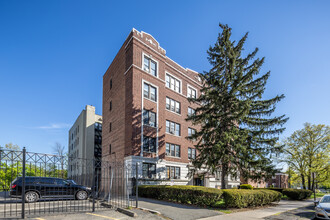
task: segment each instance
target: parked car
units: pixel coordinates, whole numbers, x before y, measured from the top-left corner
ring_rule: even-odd
[[[315,209],[315,218],[318,219],[329,219],[330,217],[330,195],[328,194],[326,195],[325,195],[320,199],[321,200],[315,203],[317,203]]]
[[[38,201],[41,198],[74,198],[78,200],[83,200],[87,199],[91,192],[91,188],[76,184],[73,180],[68,181],[60,178],[42,177],[25,177],[25,201],[29,203]],[[14,198],[21,198],[22,194],[22,177],[18,177],[11,183],[10,192],[10,196]]]

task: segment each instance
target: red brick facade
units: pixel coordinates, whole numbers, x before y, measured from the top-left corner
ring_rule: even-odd
[[[124,160],[124,158],[138,158],[164,164],[171,163],[181,165],[181,179],[187,179],[186,174],[188,170],[187,166],[189,162],[188,155],[188,147],[193,149],[193,143],[187,140],[188,132],[188,128],[199,129],[195,126],[192,126],[190,122],[186,122],[185,119],[188,113],[188,106],[194,109],[198,106],[189,103],[187,100],[188,91],[188,86],[196,90],[198,96],[200,92],[200,84],[198,73],[189,69],[182,67],[166,56],[166,52],[152,36],[146,33],[137,31],[133,29],[127,38],[113,61],[103,77],[103,117],[102,150],[103,158],[110,160]],[[156,119],[157,127],[152,127],[142,124],[142,115],[143,109],[152,111],[156,113]],[[142,152],[142,137],[147,137],[156,138],[156,152],[152,153]],[[181,108],[180,114],[170,111],[166,109],[166,96],[180,103]],[[166,155],[166,143],[180,145],[180,157],[173,157]],[[157,89],[155,101],[143,97],[144,91],[144,82]],[[180,135],[178,136],[166,132],[166,120],[180,124]],[[179,82],[181,91],[177,92],[166,86],[166,73],[173,77]],[[157,75],[155,76],[144,70],[144,61],[145,57],[157,65]],[[112,102],[112,109],[110,110],[110,102]],[[112,88],[110,88],[111,80],[112,82]],[[164,174],[164,170],[160,170]]]
[[[275,176],[274,176],[269,180],[268,181],[268,186],[271,186],[281,188],[289,188],[289,179],[288,174],[280,173],[276,173]]]

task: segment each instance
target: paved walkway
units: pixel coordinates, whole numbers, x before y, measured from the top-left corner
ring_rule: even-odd
[[[145,208],[157,211],[164,215],[165,216],[174,220],[192,220],[209,217],[214,216],[218,216],[222,214],[224,213],[222,213],[217,211],[196,207],[162,201],[144,198],[139,197],[139,207]]]
[[[220,220],[224,219],[231,220],[241,220],[264,219],[265,217],[273,215],[290,210],[302,207],[309,206],[313,204],[313,200],[299,201],[298,201],[281,200],[277,206],[270,207],[266,208],[254,209],[256,210],[245,211],[228,214],[216,216],[206,218],[202,218],[199,220]]]

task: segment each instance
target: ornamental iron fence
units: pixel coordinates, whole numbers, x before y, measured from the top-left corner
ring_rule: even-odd
[[[24,147],[22,151],[17,151],[4,149],[0,149],[0,218],[21,218],[30,217],[61,212],[70,212],[93,211],[102,209],[117,208],[126,208],[130,206],[130,202],[128,182],[128,172],[131,168],[122,161],[120,162],[116,161],[112,162],[95,159],[69,158],[71,157],[27,152]]]

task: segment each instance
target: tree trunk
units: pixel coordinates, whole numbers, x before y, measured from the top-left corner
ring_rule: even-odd
[[[305,178],[305,177],[302,173],[301,176],[303,189],[306,189]]]
[[[222,164],[221,181],[221,189],[226,189],[226,178],[228,169],[227,166],[228,168],[227,164]]]
[[[308,175],[308,189],[311,190],[311,177],[312,176]]]

